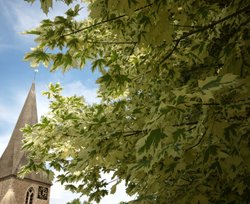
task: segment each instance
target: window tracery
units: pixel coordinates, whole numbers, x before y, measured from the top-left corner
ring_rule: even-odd
[[[26,195],[25,204],[33,204],[34,194],[34,190],[31,186],[31,189],[30,187],[26,193]]]

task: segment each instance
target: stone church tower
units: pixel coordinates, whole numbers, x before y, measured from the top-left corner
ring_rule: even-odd
[[[37,112],[35,90],[35,84],[33,83],[31,87],[22,110],[20,114],[17,122],[9,142],[0,160],[0,204],[49,204],[50,192],[50,187],[52,184],[48,179],[46,175],[41,173],[32,173],[28,175],[23,179],[17,178],[17,174],[21,166],[27,162],[26,154],[21,150],[22,142],[22,134],[19,129],[23,127],[27,124],[33,124],[37,123]]]

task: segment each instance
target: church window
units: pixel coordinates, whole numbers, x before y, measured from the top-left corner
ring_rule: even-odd
[[[26,194],[26,197],[25,204],[33,204],[34,193],[34,189],[32,188],[33,187],[29,188]]]

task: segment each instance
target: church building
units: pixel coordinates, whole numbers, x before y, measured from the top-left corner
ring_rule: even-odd
[[[15,127],[13,131],[12,135],[6,148],[0,159],[0,204],[49,204],[50,196],[50,188],[52,184],[49,180],[46,174],[42,173],[33,173],[29,174],[23,179],[18,178],[17,174],[21,166],[27,163],[27,158],[25,153],[22,149],[22,141],[23,137],[20,129],[27,124],[33,125],[33,124],[37,123],[37,108],[36,103],[35,84],[33,83],[31,87]]]

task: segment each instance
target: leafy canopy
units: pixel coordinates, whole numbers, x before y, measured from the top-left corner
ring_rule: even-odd
[[[44,164],[62,172],[57,178],[66,188],[89,196],[90,200],[98,201],[109,193],[115,193],[117,185],[124,179],[126,183],[126,192],[130,195],[137,195],[136,203],[250,203],[250,84],[249,70],[250,62],[250,29],[249,20],[250,4],[249,0],[222,0],[216,1],[180,0],[86,0],[90,13],[88,19],[75,20],[81,10],[81,4],[69,9],[64,16],[57,16],[54,20],[44,19],[39,27],[26,33],[36,35],[37,47],[25,55],[25,59],[31,62],[32,67],[42,63],[52,71],[60,69],[64,72],[74,68],[82,69],[87,61],[92,61],[92,71],[98,69],[102,76],[98,78],[100,103],[91,105],[85,103],[80,96],[62,97],[60,84],[51,84],[45,95],[50,99],[50,115],[42,117],[40,122],[32,127],[28,126],[23,130],[25,135],[24,148],[29,154],[30,162],[21,172],[26,173],[33,170],[45,170]],[[41,0],[42,10],[47,13],[52,4],[52,0]],[[113,181],[107,181],[100,177],[102,172],[113,173]],[[109,184],[113,184],[110,192],[106,189]],[[71,0],[64,3],[70,4]]]

